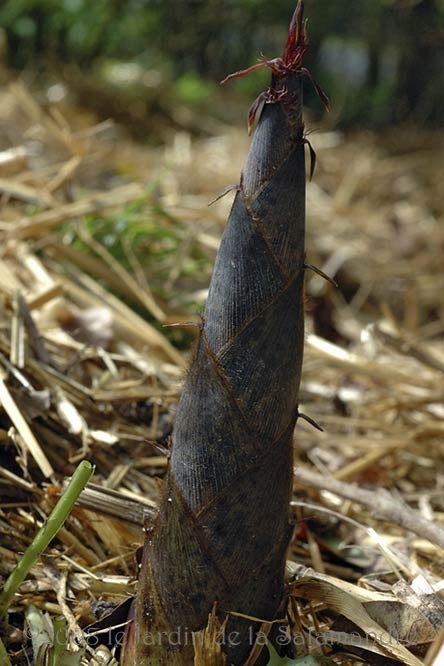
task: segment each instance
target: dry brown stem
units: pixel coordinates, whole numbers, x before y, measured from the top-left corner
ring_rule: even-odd
[[[299,467],[294,470],[294,479],[296,484],[305,487],[328,491],[338,496],[363,505],[372,510],[372,514],[374,518],[392,523],[402,527],[426,539],[444,550],[444,531],[434,522],[423,517],[419,512],[412,509],[402,501],[397,499],[387,489],[368,490],[313,471]]]

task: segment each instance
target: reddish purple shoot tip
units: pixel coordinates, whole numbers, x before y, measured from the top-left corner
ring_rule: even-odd
[[[237,78],[243,77],[260,68],[267,67],[271,69],[273,73],[279,76],[284,76],[290,73],[295,73],[301,70],[302,66],[302,59],[307,47],[306,23],[303,19],[303,15],[304,5],[303,0],[299,0],[290,24],[288,37],[282,58],[278,57],[270,60],[263,60],[248,68],[229,75],[222,80],[220,84],[223,84]]]
[[[308,76],[326,109],[329,110],[329,99],[313,78],[308,70],[302,66],[304,57],[308,44],[306,22],[303,18],[304,4],[303,0],[298,0],[297,5],[291,20],[286,44],[284,49],[283,56],[269,60],[264,59],[249,68],[232,73],[222,80],[221,84],[243,77],[263,67],[268,67],[276,77],[280,78],[290,74]],[[280,91],[270,87],[267,91],[261,94],[255,101],[250,109],[248,126],[250,131],[258,111],[264,103],[272,103],[285,102],[284,86]]]

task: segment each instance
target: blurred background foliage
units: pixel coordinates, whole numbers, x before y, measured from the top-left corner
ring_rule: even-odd
[[[217,82],[227,74],[252,64],[261,54],[272,58],[280,53],[295,0],[93,0],[3,0],[0,6],[0,22],[3,37],[2,58],[8,67],[39,74],[56,72],[69,80],[91,80],[93,89],[87,87],[86,100],[96,91],[99,105],[101,85],[105,82],[131,89],[139,103],[139,115],[143,116],[153,101],[167,97],[169,105],[176,100],[217,114],[218,97]],[[444,103],[444,0],[306,0],[306,15],[309,19],[310,51],[306,62],[313,75],[332,97],[334,113],[331,123],[344,127],[356,125],[377,127],[405,121],[423,125],[441,125]],[[257,80],[237,81],[234,90],[251,96],[251,89],[257,90]]]

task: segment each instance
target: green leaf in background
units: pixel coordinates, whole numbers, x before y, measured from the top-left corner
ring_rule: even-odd
[[[211,98],[211,95],[214,94],[215,85],[207,81],[194,72],[190,71],[182,75],[174,84],[174,91],[180,102],[193,106],[206,101]]]

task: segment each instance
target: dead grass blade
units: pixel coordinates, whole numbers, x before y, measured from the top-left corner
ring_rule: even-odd
[[[355,635],[355,645],[365,650],[374,651],[384,656],[396,659],[401,663],[410,666],[422,666],[422,662],[405,648],[400,641],[398,636],[392,635],[395,628],[380,623],[374,619],[375,612],[374,607],[380,604],[383,608],[390,602],[394,602],[397,598],[389,594],[382,594],[366,590],[332,577],[310,571],[306,571],[302,577],[292,584],[292,594],[304,597],[313,602],[320,602],[328,608],[335,611],[349,620],[363,632],[363,638],[360,642]],[[341,631],[336,632],[335,642],[342,643]],[[384,623],[384,613],[380,612],[380,621]],[[352,644],[350,635],[350,644],[346,635],[345,645]],[[393,641],[387,639],[388,635],[393,637]]]
[[[47,478],[54,478],[54,470],[53,468],[27,423],[12,396],[3,378],[0,375],[0,403],[8,415],[21,438],[23,443],[26,447],[31,455],[37,463],[43,475]]]

